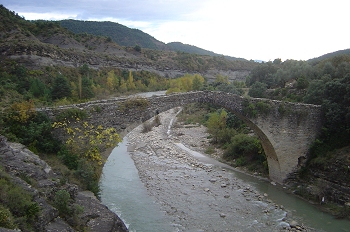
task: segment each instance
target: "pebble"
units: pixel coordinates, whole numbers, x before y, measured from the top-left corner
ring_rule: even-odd
[[[211,209],[216,211],[221,218],[227,218],[226,214],[219,211],[226,211],[225,207],[223,207],[222,203],[233,202],[238,197],[246,200],[244,204],[249,205],[256,204],[257,199],[265,203],[257,203],[264,207],[255,212],[250,211],[248,207],[245,214],[255,213],[268,218],[274,213],[275,209],[284,209],[283,205],[278,205],[269,200],[267,193],[260,194],[252,187],[243,183],[235,177],[228,176],[229,172],[224,168],[218,170],[209,165],[204,165],[196,159],[177,147],[173,147],[174,138],[169,138],[162,140],[160,131],[156,128],[146,135],[144,134],[137,135],[137,131],[131,133],[135,133],[128,138],[136,144],[140,143],[147,144],[139,148],[141,153],[137,156],[144,172],[157,172],[157,170],[164,170],[164,173],[160,174],[154,178],[149,177],[149,183],[144,184],[149,188],[158,191],[153,195],[162,196],[162,192],[167,190],[167,188],[160,187],[165,179],[175,184],[189,184],[187,190],[192,189],[201,190],[203,195],[216,199],[209,204]],[[303,227],[298,225],[298,223],[285,216],[280,222],[267,220],[265,225],[274,228],[284,229],[282,231],[307,231]],[[192,192],[184,190],[180,192],[176,191],[174,197],[167,198],[163,203],[165,206],[176,205],[176,199],[175,195],[183,197],[185,195],[191,196]],[[180,221],[190,221],[190,215],[183,211],[179,212],[172,210],[171,213],[179,217]],[[244,210],[235,205],[232,209],[242,214]],[[220,184],[220,188],[208,187],[208,180],[214,187],[214,183]],[[157,161],[157,167],[148,166],[151,160]],[[205,174],[187,174],[202,170]],[[235,215],[230,212],[230,218]],[[181,139],[175,141],[181,143]],[[180,174],[177,170],[183,170]],[[273,181],[269,183],[276,185]],[[227,228],[226,231],[232,231]],[[195,187],[193,183],[197,183]],[[241,194],[244,196],[237,196]],[[231,190],[237,193],[231,192]]]

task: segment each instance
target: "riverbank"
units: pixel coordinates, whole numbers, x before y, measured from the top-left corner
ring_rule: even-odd
[[[146,187],[149,195],[153,196],[160,205],[162,211],[165,211],[174,228],[174,231],[302,231],[316,231],[306,227],[299,221],[292,217],[291,213],[281,205],[274,204],[266,193],[259,192],[252,186],[237,178],[228,168],[215,166],[209,162],[203,162],[206,158],[202,155],[205,144],[209,142],[205,128],[201,126],[173,128],[170,132],[169,128],[179,109],[173,109],[159,115],[162,125],[153,128],[149,133],[142,133],[142,124],[128,134],[129,150],[137,168],[142,182]],[[195,150],[201,153],[192,152],[187,149]]]

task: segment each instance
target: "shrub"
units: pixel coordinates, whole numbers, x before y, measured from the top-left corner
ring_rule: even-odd
[[[82,188],[90,191],[93,192],[96,197],[99,197],[100,192],[99,183],[99,178],[97,167],[95,166],[90,162],[84,159],[79,159],[77,169],[75,173],[83,185]]]
[[[65,148],[63,148],[57,154],[64,164],[70,169],[76,170],[78,165],[79,156],[77,155]]]
[[[258,110],[259,110],[260,113],[267,114],[270,112],[271,107],[268,103],[264,102],[258,102],[256,105]]]
[[[76,120],[77,118],[81,120],[86,119],[87,117],[87,112],[84,110],[83,110],[76,108],[71,108],[59,113],[56,117],[56,121],[63,121],[71,119],[72,120]]]
[[[257,117],[257,113],[258,113],[254,104],[252,103],[250,103],[246,106],[245,106],[243,110],[246,116],[254,118]]]
[[[264,98],[266,95],[267,85],[264,83],[259,82],[255,82],[251,87],[248,94],[249,94],[249,96],[256,98]]]
[[[12,183],[10,178],[5,172],[0,169],[0,205],[0,224],[4,225],[4,224],[10,227],[13,225],[12,220],[17,221],[20,225],[18,226],[22,229],[31,227],[34,218],[38,216],[40,209],[39,205],[33,201],[32,195],[20,187]],[[3,221],[6,219],[8,221]]]
[[[6,208],[0,205],[0,227],[8,228],[9,229],[15,229],[14,219],[12,214],[9,209]]]
[[[70,194],[65,190],[60,190],[58,191],[57,191],[54,197],[54,205],[58,210],[60,215],[63,216],[67,217],[67,216],[71,215],[71,210],[69,206],[70,196]]]
[[[143,110],[143,109],[147,108],[150,104],[150,103],[147,99],[140,97],[133,97],[135,98],[130,98],[125,101],[125,102],[120,104],[120,106],[119,106],[121,111],[125,111],[131,109]]]

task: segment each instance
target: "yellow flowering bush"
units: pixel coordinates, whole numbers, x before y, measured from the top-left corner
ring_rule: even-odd
[[[73,152],[77,154],[81,157],[98,164],[101,165],[103,164],[101,153],[104,149],[114,147],[118,144],[121,140],[115,128],[105,128],[101,125],[95,126],[85,121],[81,121],[78,117],[73,123],[65,119],[63,122],[54,122],[52,126],[54,128],[61,128],[65,131],[67,135],[66,144],[69,149]]]

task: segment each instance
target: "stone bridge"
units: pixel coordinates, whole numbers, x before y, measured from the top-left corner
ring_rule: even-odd
[[[68,108],[76,107],[85,110],[89,116],[87,120],[94,125],[102,125],[106,127],[115,127],[119,133],[124,133],[154,116],[158,112],[163,112],[170,109],[196,102],[205,103],[209,103],[223,108],[233,113],[246,122],[260,138],[267,158],[270,179],[281,184],[290,172],[291,173],[295,171],[308,152],[310,144],[314,141],[319,132],[322,125],[321,114],[321,107],[316,105],[284,102],[266,99],[244,98],[240,96],[228,93],[218,92],[200,91],[161,96],[155,96],[147,98],[120,98],[105,100],[91,102],[45,110],[52,118],[60,112]]]

